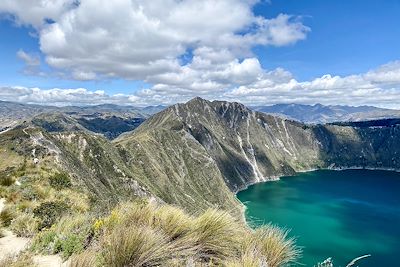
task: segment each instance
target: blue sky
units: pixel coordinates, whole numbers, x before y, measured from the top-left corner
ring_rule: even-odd
[[[307,40],[288,47],[262,47],[255,50],[265,68],[272,68],[281,66],[295,74],[301,81],[317,77],[329,73],[343,76],[365,72],[380,65],[400,58],[400,0],[322,0],[307,0],[303,1],[289,0],[276,0],[270,5],[265,3],[257,6],[254,12],[271,18],[281,13],[295,14],[304,16],[304,23],[313,30],[308,35]]]
[[[221,0],[218,5],[211,1],[198,2],[189,0],[182,1],[168,0],[171,13],[167,18],[158,11],[165,9],[161,0],[158,6],[144,4],[145,19],[139,22],[140,16],[135,16],[141,1],[119,0],[102,9],[99,3],[94,10],[92,0],[82,0],[80,6],[73,6],[71,0],[55,0],[52,6],[38,1],[4,0],[0,5],[0,99],[9,100],[13,97],[13,88],[17,87],[15,97],[20,102],[45,102],[47,97],[55,95],[54,88],[70,90],[60,93],[79,103],[87,104],[92,97],[101,102],[156,104],[184,101],[196,95],[211,99],[239,100],[251,104],[270,104],[287,102],[336,104],[340,100],[345,104],[370,104],[389,107],[397,107],[393,100],[399,100],[400,90],[400,1],[390,0],[381,1],[375,0],[323,0],[283,0],[261,1]],[[32,88],[40,88],[40,95],[32,96]],[[60,31],[64,37],[62,44],[58,41]],[[154,25],[150,21],[158,21],[157,30]],[[81,102],[80,95],[83,91],[76,88],[85,89]],[[60,104],[59,99],[47,100]],[[123,9],[131,12],[118,12]],[[192,11],[197,17],[190,16]]]

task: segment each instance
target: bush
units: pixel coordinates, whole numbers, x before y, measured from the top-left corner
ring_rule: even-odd
[[[84,249],[85,242],[86,240],[86,236],[82,234],[78,234],[70,233],[64,236],[62,235],[57,235],[57,237],[55,240],[54,249],[53,253],[61,253],[64,258],[68,258],[69,257],[73,254],[82,252]]]
[[[0,185],[5,186],[10,186],[14,184],[15,183],[15,179],[13,177],[9,176],[0,176]]]
[[[68,207],[65,203],[58,201],[54,201],[56,202],[45,202],[41,204],[33,210],[34,216],[38,218],[40,220],[39,229],[48,228],[52,226],[58,218],[59,218],[68,211]]]
[[[31,237],[35,235],[37,233],[39,224],[38,219],[34,218],[33,214],[21,213],[14,219],[12,221],[10,225],[10,228],[17,236],[22,237]]]
[[[72,186],[71,180],[68,174],[64,173],[57,173],[55,174],[49,178],[49,182],[52,187],[58,190],[65,189],[63,188],[68,188]]]
[[[68,258],[73,254],[82,252],[93,234],[91,227],[91,220],[89,217],[82,215],[76,215],[74,216],[70,215],[61,218],[58,223],[52,226],[49,230],[43,231],[35,237],[32,247],[34,251],[47,253],[50,254],[60,253],[64,258]]]
[[[36,235],[32,243],[31,249],[38,252],[42,252],[46,254],[53,254],[55,250],[54,248],[55,246],[55,242],[57,238],[57,233],[53,230],[55,229],[45,229],[47,230],[43,230]]]
[[[15,171],[15,167],[8,167],[4,170],[0,171],[0,185],[5,186],[10,186],[14,184],[15,182],[14,175]]]
[[[6,227],[10,226],[11,223],[15,216],[15,211],[9,207],[5,207],[0,213],[0,225],[4,227]]]

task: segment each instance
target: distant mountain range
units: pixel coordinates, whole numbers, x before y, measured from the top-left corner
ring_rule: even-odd
[[[28,104],[0,101],[0,132],[8,129],[24,121],[28,121],[37,116],[42,115],[42,117],[53,118],[55,114],[63,114],[90,131],[102,134],[111,140],[124,132],[133,130],[138,126],[146,119],[150,116],[164,109],[166,106],[151,106],[143,107],[125,106],[109,104],[90,106],[70,106],[62,107]]]
[[[35,120],[35,124],[41,124],[41,118],[45,118],[47,122],[51,120],[52,124],[40,125],[48,130],[62,128],[62,121],[68,120],[70,125],[72,123],[77,127],[81,127],[92,132],[101,134],[109,139],[113,139],[117,137],[122,133],[132,131],[151,116],[167,108],[163,105],[142,107],[108,104],[89,106],[70,106],[62,107],[28,104],[0,101],[0,132],[7,130],[25,121]],[[271,106],[254,106],[249,108],[253,110],[285,118],[311,124],[320,124],[336,122],[365,121],[372,120],[393,119],[400,118],[400,110],[383,109],[371,106],[326,106],[319,104],[313,105],[291,104],[278,104]]]
[[[270,106],[253,106],[251,109],[269,114],[283,116],[287,118],[307,123],[326,123],[344,121],[356,121],[371,120],[391,118],[396,118],[400,117],[400,110],[386,109],[369,106],[357,106],[331,105],[327,106],[319,104],[312,105],[294,104],[277,104]]]

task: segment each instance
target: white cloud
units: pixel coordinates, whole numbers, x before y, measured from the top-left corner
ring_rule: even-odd
[[[13,14],[19,24],[32,24],[37,29],[40,43],[40,47],[48,64],[56,69],[66,72],[66,76],[80,80],[116,77],[150,82],[157,79],[158,75],[188,72],[192,71],[187,69],[196,65],[182,67],[178,58],[191,50],[197,50],[197,63],[200,64],[203,59],[213,65],[226,64],[227,60],[242,59],[251,56],[251,48],[256,45],[274,45],[279,46],[291,44],[304,39],[310,29],[302,24],[298,17],[282,14],[275,18],[268,19],[254,14],[252,8],[259,1],[253,0],[207,0],[203,1],[193,0],[154,0],[150,1],[136,0],[83,0],[79,1],[67,0],[3,0],[0,4],[0,12]],[[202,79],[201,83],[209,84],[214,82]],[[45,19],[52,19],[55,23],[45,23]],[[193,84],[200,83],[196,80]]]
[[[290,72],[279,68],[271,71],[263,70],[256,59],[248,59],[247,61],[239,62],[234,60],[228,63],[218,72],[212,70],[208,72],[193,70],[196,68],[189,68],[182,75],[158,77],[160,82],[149,88],[141,90],[129,95],[125,94],[110,95],[102,91],[91,91],[83,88],[73,89],[56,89],[44,90],[37,88],[15,87],[0,87],[0,100],[6,100],[31,103],[65,105],[100,104],[105,103],[141,105],[170,104],[186,101],[195,96],[199,95],[209,99],[220,99],[240,102],[250,105],[261,105],[281,103],[302,103],[311,104],[320,103],[330,105],[342,104],[353,105],[373,105],[384,107],[400,109],[400,80],[396,80],[392,74],[399,72],[400,66],[395,62],[386,64],[362,74],[342,77],[338,76],[327,75],[308,81],[301,82],[294,79]],[[213,76],[213,80],[207,79],[208,83],[197,76]],[[247,73],[251,79],[242,79],[242,73]],[[238,86],[232,86],[231,80],[237,79]],[[377,77],[388,77],[392,78],[378,80]],[[372,79],[371,74],[380,73]],[[171,85],[175,78],[175,84]],[[395,66],[399,66],[397,70]]]
[[[22,25],[31,25],[36,28],[41,28],[44,24],[46,19],[56,20],[65,12],[69,9],[73,7],[74,0],[10,0],[0,0],[0,13],[2,12],[10,14],[15,16],[15,23]]]
[[[234,100],[250,104],[269,104],[287,102],[361,105],[366,104],[399,107],[400,99],[400,61],[394,61],[362,74],[342,77],[328,74],[310,81],[297,81],[289,71],[280,68],[273,70],[263,69],[258,59],[250,51],[256,45],[272,45],[277,46],[290,45],[306,38],[310,29],[301,23],[301,17],[281,14],[274,18],[267,18],[255,15],[253,10],[256,0],[154,0],[150,1],[136,0],[52,0],[1,0],[0,13],[12,14],[19,25],[32,25],[36,29],[43,55],[48,65],[54,68],[58,76],[79,80],[96,80],[118,78],[146,81],[150,87],[129,95],[109,95],[102,91],[91,91],[84,89],[60,89],[42,90],[37,88],[11,87],[0,88],[0,99],[37,103],[70,104],[108,103],[169,104],[186,100],[197,95],[212,99],[223,99]],[[16,55],[25,61],[30,72],[40,63],[40,58],[20,50]],[[48,23],[45,19],[51,19],[54,23]]]
[[[39,56],[35,55],[32,55],[27,53],[21,49],[17,51],[17,57],[24,61],[27,66],[36,66],[40,65],[40,60]]]
[[[138,100],[137,96],[120,94],[110,95],[101,90],[91,91],[84,88],[68,89],[62,89],[56,88],[46,90],[38,88],[17,87],[0,87],[0,99],[4,101],[8,101],[28,103],[50,105],[58,105],[62,106],[67,105],[88,105],[109,103],[120,104],[141,104]]]
[[[304,103],[313,104],[317,103],[328,104],[369,105],[374,105],[392,108],[400,108],[400,65],[398,61],[394,61],[362,74],[345,76],[333,76],[328,74],[310,81],[299,82],[289,76],[287,81],[282,80],[277,82],[272,82],[269,80],[256,81],[250,84],[240,86],[228,91],[224,95],[225,98],[234,99],[243,99],[245,102],[254,104],[297,103]]]
[[[372,70],[366,73],[363,78],[373,83],[389,83],[400,84],[400,60],[398,60],[383,65],[378,68],[374,70]]]

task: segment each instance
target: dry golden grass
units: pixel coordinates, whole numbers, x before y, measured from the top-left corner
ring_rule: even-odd
[[[128,203],[120,205],[111,212],[109,216],[97,220],[93,226],[98,241],[94,241],[89,251],[72,258],[74,266],[113,266],[117,267],[128,266],[184,266],[188,265],[197,266],[221,266],[236,267],[243,266],[248,267],[265,266],[274,267],[283,266],[296,260],[299,255],[299,250],[295,245],[293,239],[287,238],[287,232],[276,227],[269,225],[255,231],[252,230],[226,212],[212,209],[206,211],[198,216],[190,215],[178,208],[167,205],[159,205],[151,203]]]
[[[35,235],[38,231],[39,222],[32,214],[22,213],[18,213],[18,215],[12,221],[10,225],[10,228],[17,236],[22,237],[31,237]]]
[[[92,250],[87,250],[82,253],[72,256],[69,263],[68,267],[93,267],[98,266],[98,261],[95,252],[91,251]]]
[[[257,250],[260,254],[263,260],[268,263],[268,266],[272,267],[276,267],[284,265],[293,262],[300,257],[301,251],[295,244],[295,238],[288,238],[289,231],[280,228],[276,226],[270,225],[266,225],[256,230],[246,242],[248,247],[253,250]]]

